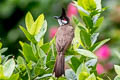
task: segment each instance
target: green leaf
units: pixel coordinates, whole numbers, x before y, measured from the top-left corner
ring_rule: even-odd
[[[20,56],[18,56],[17,60],[18,68],[22,69],[21,70],[21,71],[25,71],[26,67],[24,59]]]
[[[38,46],[37,45],[37,49],[39,58],[47,57],[46,56],[46,55],[44,51]]]
[[[66,56],[75,55],[79,55],[76,51],[71,49],[67,49],[67,50],[65,54]]]
[[[47,53],[51,50],[50,49],[51,44],[50,43],[47,43],[43,44],[40,48],[46,53]]]
[[[99,25],[100,27],[103,22],[104,18],[105,17],[102,17],[98,18],[98,19],[95,24],[94,27],[97,27],[98,29]]]
[[[51,48],[50,50],[47,54],[47,58],[46,62],[48,62],[56,59],[55,58],[53,55],[52,50]]]
[[[77,7],[81,17],[86,16],[88,16],[90,13],[81,6],[79,6],[79,2],[78,4],[75,0],[74,2],[75,4],[73,5]]]
[[[2,59],[1,54],[0,56],[0,65],[2,61]]]
[[[79,80],[86,80],[86,79],[89,75],[89,73],[87,72],[81,72],[79,75]]]
[[[77,49],[76,51],[81,55],[91,58],[97,58],[97,56],[93,53],[87,50],[83,49]]]
[[[90,35],[86,32],[87,31],[82,30],[80,32],[80,42],[82,46],[83,47],[88,49],[91,45]]]
[[[93,52],[102,46],[104,44],[110,40],[111,39],[106,39],[104,40],[96,43],[90,48],[91,49],[89,50]]]
[[[43,75],[45,72],[43,60],[39,59],[37,62],[37,63],[34,67],[34,71],[35,75]]]
[[[52,68],[53,69],[55,62],[56,61],[50,60],[52,61],[48,61],[46,64],[46,65],[48,68]]]
[[[91,59],[89,60],[84,64],[88,67],[95,66],[97,62],[97,59]]]
[[[95,18],[98,18],[100,15],[100,13],[104,12],[99,10],[101,9],[98,9],[93,11],[90,13],[91,18],[92,16],[94,21]]]
[[[4,75],[4,70],[2,65],[0,65],[0,78],[1,80],[6,78]]]
[[[120,76],[120,66],[116,65],[114,65],[115,72]]]
[[[24,44],[22,41],[21,41],[19,41],[19,43],[21,46],[22,48]]]
[[[2,43],[0,41],[0,48],[2,48]]]
[[[76,73],[77,77],[77,80],[83,80],[89,76],[89,71],[87,66],[83,63],[80,65],[79,66]]]
[[[5,53],[3,52],[7,51],[8,48],[3,48],[1,49],[0,50],[0,54]]]
[[[117,75],[114,79],[115,80],[120,80],[120,76]]]
[[[104,80],[102,78],[98,77],[97,76],[97,80]],[[111,80],[110,78],[109,80]]]
[[[73,67],[74,71],[75,72],[76,72],[78,67],[79,67],[80,63],[79,59],[75,57],[72,57],[71,59],[71,63]]]
[[[4,75],[9,78],[12,74],[15,68],[15,63],[14,59],[9,59],[3,66],[4,71]]]
[[[28,12],[25,17],[25,21],[28,32],[30,33],[31,27],[34,22],[33,18],[30,12]]]
[[[8,80],[18,80],[19,78],[19,73],[15,73],[17,74],[13,74]]]
[[[26,29],[21,26],[19,26],[20,28],[24,33],[28,40],[34,43],[37,43],[33,35],[30,34]]]
[[[86,80],[96,80],[96,78],[93,72]]]
[[[91,46],[93,46],[95,42],[96,42],[99,35],[99,33],[93,33],[91,36]]]
[[[72,16],[72,20],[74,23],[74,24],[78,25],[79,24],[79,20],[74,16]]]
[[[44,74],[44,75],[40,77],[36,77],[35,80],[42,80],[43,79],[44,80],[44,78],[52,76],[52,73],[48,74]],[[52,78],[52,80],[53,80],[53,79]]]
[[[32,25],[30,30],[30,34],[35,35],[39,33],[42,26],[44,22],[44,15],[42,13]]]
[[[64,77],[60,77],[56,80],[68,80]]]
[[[37,44],[40,48],[44,43],[44,41],[42,37],[41,39]]]
[[[68,69],[66,70],[65,71],[65,76],[67,79],[68,80],[77,80],[77,78],[75,74],[72,69]]]
[[[94,0],[78,0],[78,5],[89,11],[91,10],[95,10],[96,8],[96,4]]]
[[[22,48],[23,50],[23,54],[25,58],[28,62],[31,60],[36,62],[37,60],[37,59],[34,54],[32,50],[32,48],[29,44],[25,43],[24,44]]]
[[[6,64],[4,63],[10,58],[8,57],[12,57],[12,55],[9,55],[2,58],[2,64]]]
[[[74,43],[73,48],[76,49],[80,46],[80,37],[79,39],[80,33],[79,35],[80,31],[80,29],[77,25],[75,28],[74,34],[75,33],[73,40],[73,45]],[[73,18],[74,20],[75,21],[76,21],[76,25],[79,23],[75,20],[77,18]]]
[[[18,56],[17,61],[17,63],[18,65],[25,64],[24,61],[24,59],[20,56]]]
[[[102,6],[101,4],[101,0],[95,0],[96,4],[96,9],[97,9],[101,10]]]
[[[65,62],[69,61],[74,55],[68,55],[70,56],[65,56]]]
[[[47,21],[45,20],[38,34],[36,35],[35,36],[36,41],[39,42],[41,39],[45,34],[47,30]]]
[[[91,17],[87,16],[83,16],[83,20],[86,25],[86,26],[88,29],[92,29],[93,25],[93,21],[92,21]]]

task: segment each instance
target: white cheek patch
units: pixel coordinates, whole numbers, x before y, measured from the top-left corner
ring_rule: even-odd
[[[66,20],[62,20],[63,25],[64,24],[67,24],[67,21]]]
[[[62,21],[59,19],[58,18],[58,22],[60,26],[62,25]]]

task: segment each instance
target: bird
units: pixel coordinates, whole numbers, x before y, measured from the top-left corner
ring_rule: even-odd
[[[55,20],[56,18],[59,24],[59,27],[56,33],[56,47],[57,53],[56,60],[53,72],[55,76],[55,77],[59,78],[57,77],[65,76],[65,53],[66,51],[69,47],[74,37],[74,29],[72,25],[70,24],[70,20],[69,19],[66,15],[65,10],[66,9],[62,8],[62,12],[61,16],[54,16]]]

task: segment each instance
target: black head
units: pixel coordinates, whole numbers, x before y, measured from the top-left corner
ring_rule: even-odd
[[[66,15],[65,10],[66,9],[62,8],[62,13],[60,17],[56,16],[53,17],[57,19],[59,24],[61,25],[65,25],[69,23],[69,19]]]

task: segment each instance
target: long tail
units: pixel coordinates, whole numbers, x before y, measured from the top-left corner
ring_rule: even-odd
[[[64,64],[65,64],[64,55],[61,51],[60,53],[58,53],[56,60],[56,61],[53,73],[55,74],[55,77],[59,77],[63,75],[65,75]]]

